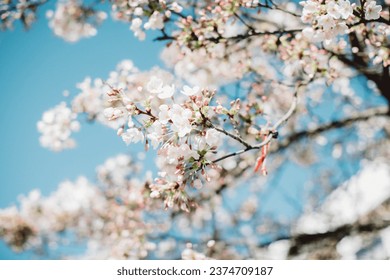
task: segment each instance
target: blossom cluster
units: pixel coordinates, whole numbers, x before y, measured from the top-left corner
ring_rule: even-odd
[[[97,174],[99,181],[105,185],[114,187],[118,186],[122,187],[126,185],[130,175],[134,177],[135,174],[138,174],[141,168],[134,163],[134,159],[128,155],[124,154],[120,154],[116,156],[108,159],[107,159],[104,164],[97,167]]]
[[[139,40],[144,40],[146,36],[145,30],[162,30],[165,26],[165,22],[173,16],[171,15],[182,13],[183,7],[176,1],[169,1],[161,0],[157,1],[141,0],[128,1],[124,0],[114,0],[112,3],[113,17],[121,21],[131,22],[130,29]]]
[[[29,195],[20,197],[20,208],[12,207],[0,211],[0,219],[1,223],[0,230],[0,235],[6,235],[5,240],[15,247],[21,249],[25,247],[38,246],[42,243],[41,237],[52,237],[55,232],[60,232],[69,227],[77,227],[81,234],[87,224],[88,214],[94,211],[103,213],[105,206],[101,193],[98,188],[89,183],[84,177],[79,177],[75,183],[68,181],[63,182],[59,185],[58,190],[49,197],[43,198],[38,190],[31,191]],[[17,237],[23,234],[23,239]]]
[[[226,43],[226,38],[233,37],[242,26],[242,22],[237,22],[239,12],[242,7],[247,8],[253,8],[257,6],[256,1],[240,1],[228,0],[226,1],[216,1],[211,4],[207,2],[203,7],[201,2],[197,8],[196,17],[191,15],[181,18],[176,21],[176,25],[178,29],[172,32],[176,40],[177,44],[181,47],[185,47],[191,50],[202,50],[207,52],[213,49],[215,45],[221,42]]]
[[[29,28],[36,19],[36,14],[35,12],[38,6],[39,6],[46,2],[45,0],[2,0],[0,3],[0,29],[9,29],[13,27],[14,21],[21,20],[25,28]]]
[[[186,243],[170,238],[170,230],[174,230],[175,224],[161,213],[161,206],[149,198],[149,179],[143,180],[137,180],[134,176],[138,169],[134,160],[129,155],[121,154],[108,159],[96,170],[100,182],[99,186],[92,184],[84,177],[80,177],[74,181],[65,181],[59,184],[58,189],[48,196],[44,196],[37,190],[33,190],[26,196],[22,196],[18,207],[13,206],[0,211],[0,237],[16,250],[39,249],[46,246],[55,251],[56,247],[73,242],[72,238],[76,237],[78,241],[86,241],[87,249],[84,256],[89,259],[141,259],[156,256],[162,257],[177,256],[182,251],[181,258],[186,259],[208,259],[210,254],[201,253],[194,249],[192,244]],[[184,233],[192,229],[187,224],[192,221],[198,231],[209,225],[212,210],[205,199],[213,199],[219,214],[223,218],[223,206],[210,191],[209,198],[203,196],[202,206],[194,212],[183,215],[181,211],[176,215],[179,228]],[[223,243],[210,240],[210,235],[204,236],[206,247],[213,252],[213,256],[219,256],[230,257]],[[214,188],[219,189],[226,181],[227,175],[221,182],[210,185],[210,190]]]
[[[142,143],[147,150],[150,146],[157,151],[156,165],[159,169],[158,176],[149,187],[151,197],[163,199],[167,208],[178,207],[186,211],[196,206],[188,192],[188,187],[199,189],[219,178],[216,171],[222,168],[212,162],[224,154],[222,147],[227,144],[233,146],[241,144],[240,134],[245,135],[251,141],[257,141],[267,134],[267,126],[260,125],[265,111],[258,108],[264,106],[263,102],[255,102],[251,97],[243,103],[238,99],[229,103],[215,98],[216,91],[203,89],[198,86],[181,85],[180,81],[175,81],[170,73],[157,68],[146,72],[140,72],[129,59],[121,62],[105,81],[87,78],[77,86],[81,92],[75,96],[71,102],[71,110],[62,103],[59,107],[67,113],[66,117],[55,117],[60,109],[49,111],[38,124],[45,147],[58,150],[74,146],[74,141],[70,139],[71,133],[79,127],[76,116],[86,114],[89,120],[95,120],[116,130],[119,137],[127,144]],[[129,180],[123,175],[129,172],[128,166],[131,160],[122,156],[116,160],[107,162],[105,167],[99,167],[99,178],[105,185],[122,186]],[[107,176],[114,170],[118,171],[113,177]],[[240,117],[247,120],[241,124]],[[234,134],[228,131],[234,127]],[[225,137],[230,141],[222,141]]]
[[[77,0],[65,0],[58,2],[55,11],[49,10],[46,14],[49,20],[49,25],[53,30],[54,34],[70,42],[75,42],[85,37],[91,37],[96,35],[97,31],[96,27],[102,23],[106,19],[107,15],[105,12],[100,11],[96,11],[91,7],[83,6],[81,2]]]
[[[39,139],[42,146],[54,151],[60,151],[66,149],[73,148],[75,145],[75,141],[71,138],[71,134],[78,131],[80,127],[80,123],[76,120],[77,116],[70,108],[69,109],[64,101],[62,103],[47,111],[42,115],[42,119],[37,123],[37,128],[41,135]]]
[[[214,161],[224,155],[229,148],[237,148],[243,143],[257,143],[269,134],[273,123],[286,112],[291,104],[292,88],[275,83],[266,82],[247,84],[250,88],[243,101],[236,99],[229,103],[226,99],[215,98],[216,91],[194,86],[182,85],[180,81],[176,81],[170,73],[157,68],[143,72],[138,70],[131,61],[125,60],[118,64],[116,70],[111,72],[106,80],[88,78],[78,85],[80,92],[72,99],[72,111],[81,115],[86,114],[89,120],[95,120],[116,130],[119,137],[127,144],[142,143],[146,149],[151,147],[157,151],[156,164],[159,170],[157,178],[148,186],[150,197],[163,199],[166,208],[179,208],[187,212],[197,204],[191,195],[192,189],[209,188],[216,180],[220,180],[219,172],[221,167],[231,170],[238,163],[228,160],[217,165]],[[106,166],[99,169],[99,177],[103,183],[122,187],[128,181],[124,175],[128,170],[129,158],[119,157],[116,166],[111,160]],[[292,48],[287,48],[287,42],[281,46],[281,55],[285,61],[294,61],[306,41],[290,41]],[[326,62],[326,55],[316,51],[305,53],[308,63],[317,63],[319,55],[323,55]],[[248,156],[244,166],[255,166],[255,157]],[[265,159],[261,164],[261,170],[265,173]],[[117,175],[107,176],[113,170],[118,170]],[[315,68],[307,74],[318,72]],[[267,154],[262,150],[263,158]]]
[[[133,65],[132,61],[125,60],[117,65],[116,71],[111,72],[107,80],[97,79],[92,80],[90,77],[85,78],[81,83],[77,84],[77,88],[81,91],[72,99],[72,110],[78,114],[86,114],[89,120],[94,120],[116,129],[120,126],[124,124],[126,120],[117,116],[114,123],[114,120],[108,121],[104,114],[104,110],[109,107],[111,107],[113,102],[115,103],[111,96],[106,93],[112,91],[113,87],[122,88],[128,90],[128,94],[131,94],[131,97],[139,96],[137,91],[135,89],[143,78],[139,75],[139,70]]]
[[[348,31],[347,21],[353,17],[353,7],[349,0],[331,1],[326,1],[324,4],[323,1],[309,1],[301,2],[303,9],[301,20],[305,23],[311,23],[313,27],[308,27],[304,29],[303,34],[309,39],[316,42],[332,39],[338,35],[346,34]]]
[[[331,0],[326,1],[312,0],[299,2],[303,7],[302,15],[301,18],[303,22],[311,24],[311,27],[306,27],[303,31],[304,36],[314,42],[319,42],[333,39],[339,35],[343,35],[349,33],[349,25],[361,20],[374,20],[379,19],[382,8],[381,5],[377,5],[376,1],[364,1],[364,7],[360,7],[364,10],[364,14],[360,16],[360,8],[353,4],[348,0],[337,0],[339,1]]]
[[[61,183],[56,191],[47,197],[43,197],[38,190],[32,190],[28,196],[20,198],[20,208],[14,206],[0,211],[0,236],[10,245],[17,250],[45,247],[48,242],[52,249],[63,244],[66,240],[62,240],[58,233],[65,232],[73,233],[82,240],[87,237],[88,254],[92,258],[141,259],[146,257],[149,250],[155,248],[154,244],[145,240],[145,236],[150,230],[149,226],[142,220],[143,198],[143,185],[128,185],[128,188],[122,188],[126,197],[117,192],[105,187],[101,188],[91,184],[85,177],[79,177],[75,182],[67,181]]]
[[[117,134],[128,144],[132,143],[143,142],[147,145],[151,144],[154,149],[158,149],[158,155],[157,164],[160,169],[159,178],[150,186],[152,191],[151,196],[156,197],[162,196],[165,201],[166,207],[173,207],[176,201],[183,210],[187,210],[190,203],[186,196],[185,189],[187,183],[195,187],[201,187],[202,183],[195,174],[210,163],[211,157],[219,142],[219,132],[209,126],[209,122],[215,112],[213,107],[209,106],[214,93],[205,90],[201,91],[199,87],[184,86],[181,91],[182,96],[176,99],[184,98],[184,103],[172,103],[176,87],[172,84],[164,84],[164,80],[152,75],[146,86],[146,91],[156,99],[167,102],[156,108],[146,103],[144,107],[131,101],[124,105],[126,94],[117,91],[115,96],[119,106],[106,108],[105,113],[106,117],[113,120],[124,115],[128,117],[127,125],[119,128]]]

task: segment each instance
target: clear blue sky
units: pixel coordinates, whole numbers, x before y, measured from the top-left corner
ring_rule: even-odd
[[[93,179],[96,166],[104,162],[106,158],[129,149],[117,137],[110,129],[97,125],[84,124],[81,131],[75,135],[79,148],[58,153],[54,153],[41,147],[38,140],[39,135],[36,129],[36,122],[40,119],[43,112],[64,100],[62,93],[65,89],[76,94],[75,85],[87,76],[105,78],[121,59],[132,59],[138,68],[145,70],[159,63],[159,50],[163,44],[151,43],[152,35],[143,43],[136,40],[126,24],[107,20],[98,31],[98,35],[89,39],[84,39],[74,44],[68,43],[53,35],[44,16],[44,11],[40,11],[40,18],[27,33],[17,23],[14,31],[0,32],[0,120],[1,134],[0,157],[0,209],[17,203],[17,197],[35,188],[39,188],[43,194],[50,194],[63,179],[74,179],[83,174]],[[28,254],[16,255],[0,241],[0,259],[21,258],[29,258]]]

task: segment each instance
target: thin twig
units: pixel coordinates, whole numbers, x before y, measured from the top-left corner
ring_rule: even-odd
[[[259,2],[258,7],[271,9],[276,10],[277,10],[287,13],[296,17],[301,17],[301,15],[284,9],[279,7],[279,6],[275,4],[272,0],[269,0],[273,6],[269,5],[268,3],[264,4],[260,3]]]
[[[282,118],[278,120],[270,130],[270,132],[276,132],[279,127],[283,124],[292,116],[296,109],[298,101],[298,92],[301,86],[306,85],[308,84],[307,83],[298,85],[297,90],[294,92],[293,101],[288,111]],[[259,149],[268,144],[273,138],[273,133],[270,133],[262,142],[256,145],[251,145],[247,143],[249,145],[246,148],[223,156],[213,161],[213,163],[216,163],[230,157],[236,156],[246,152],[250,150]]]
[[[247,148],[250,148],[251,146],[250,144],[245,141],[240,137],[229,132],[222,128],[216,127],[214,124],[210,123],[210,127],[230,137],[234,139],[242,144]]]
[[[330,130],[344,127],[352,124],[356,122],[364,121],[374,117],[388,116],[390,110],[388,106],[380,106],[382,107],[371,108],[361,112],[356,113],[347,118],[341,120],[337,120],[318,126],[314,128],[303,131],[297,132],[288,136],[283,140],[276,145],[272,150],[272,152],[282,150],[286,148],[292,144],[304,138],[309,137],[313,137],[319,134]]]

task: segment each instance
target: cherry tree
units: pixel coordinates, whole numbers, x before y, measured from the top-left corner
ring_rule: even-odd
[[[76,85],[78,94],[43,113],[37,124],[41,146],[56,152],[76,147],[73,133],[82,133],[82,124],[87,121],[111,127],[123,147],[141,142],[156,164],[151,169],[139,159],[126,153],[115,155],[97,167],[97,182],[82,177],[74,181],[61,182],[56,191],[44,198],[37,189],[20,199],[20,205],[0,210],[0,236],[15,250],[37,250],[46,244],[65,243],[63,232],[70,232],[87,244],[85,258],[122,258],[126,259],[167,258],[199,259],[298,258],[322,259],[327,258],[390,258],[390,140],[389,105],[390,99],[389,66],[389,1],[310,0],[306,1],[206,0],[202,1],[138,0],[85,1],[65,0],[56,2],[55,10],[46,11],[47,22],[54,34],[72,43],[98,35],[98,26],[110,16],[128,26],[135,37],[143,41],[148,35],[166,43],[161,55],[165,68],[155,67],[148,71],[140,71],[131,60],[123,60],[105,77],[86,78]],[[28,29],[34,27],[38,9],[44,9],[47,0],[0,0],[0,26],[6,31],[19,21]],[[276,192],[296,212],[293,218],[281,219],[267,213],[265,203],[272,202],[271,193]],[[296,173],[303,177],[293,196],[280,187],[292,180]]]

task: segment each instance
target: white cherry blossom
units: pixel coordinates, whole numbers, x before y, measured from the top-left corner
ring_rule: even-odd
[[[178,13],[181,13],[183,11],[183,7],[178,4],[177,2],[173,2],[170,6],[170,10],[171,8],[174,12]]]
[[[132,21],[130,28],[130,30],[132,30],[134,34],[139,40],[143,41],[145,39],[146,35],[144,31],[142,29],[142,23],[143,23],[141,18],[134,18]]]
[[[159,106],[159,110],[160,110],[158,117],[159,117],[159,121],[163,124],[167,124],[170,118],[169,112],[169,108],[168,105],[164,104],[163,104]]]
[[[175,91],[175,85],[168,86],[170,85],[165,85],[158,94],[157,96],[161,99],[165,99],[170,98],[174,95]]]
[[[205,136],[205,140],[207,144],[211,147],[218,146],[221,140],[221,137],[220,132],[214,129],[208,129]]]
[[[341,15],[341,18],[344,19],[348,19],[353,13],[353,9],[349,0],[344,0],[346,1],[341,0],[338,2],[339,8],[339,10],[338,10]]]
[[[365,19],[368,20],[374,20],[379,19],[380,15],[380,13],[382,10],[382,6],[376,4],[376,1],[370,1],[365,8]]]
[[[40,140],[41,145],[54,151],[58,151],[75,147],[76,143],[71,137],[71,133],[78,131],[80,128],[80,123],[76,119],[77,115],[71,111],[71,109],[67,107],[65,102],[63,102],[58,105],[44,113],[41,120],[37,124],[38,131],[41,133]]]
[[[122,133],[121,137],[126,144],[135,143],[139,142],[144,140],[144,134],[137,128],[130,128],[125,131],[127,132]]]
[[[339,19],[341,15],[340,11],[340,7],[336,2],[332,1],[331,1],[327,3],[327,13],[333,17],[335,19]]]
[[[329,31],[330,29],[335,27],[335,21],[332,16],[328,15],[323,15],[319,17],[318,20],[319,25],[322,26],[322,27],[325,31]]]
[[[50,19],[49,21],[49,25],[53,30],[55,35],[61,37],[67,41],[71,42],[75,42],[84,37],[91,37],[96,35],[97,31],[96,26],[100,25],[106,18],[107,14],[104,12],[96,12],[92,10],[88,15],[83,13],[85,8],[77,1],[75,0],[59,1],[54,12],[49,10],[46,16]]]
[[[158,94],[162,92],[163,90],[163,82],[160,78],[153,76],[148,83],[146,87],[146,89],[150,92],[154,94]]]
[[[145,29],[152,29],[152,30],[156,29],[160,29],[164,28],[164,17],[162,14],[157,11],[155,11],[149,19],[148,22],[145,23],[144,26]]]
[[[186,85],[185,85],[181,91],[181,93],[182,93],[187,96],[194,96],[198,95],[200,88],[198,86],[192,87],[192,88]]]
[[[154,149],[156,149],[163,139],[164,130],[163,125],[161,122],[162,121],[156,121],[148,128],[148,132],[147,136],[151,141],[151,143]]]
[[[184,109],[184,108],[177,104],[174,104],[169,112],[169,115],[172,121],[172,123],[171,127],[174,132],[177,132],[179,137],[183,137],[191,132],[192,128],[189,118],[191,118],[192,114],[192,111],[188,109]]]

